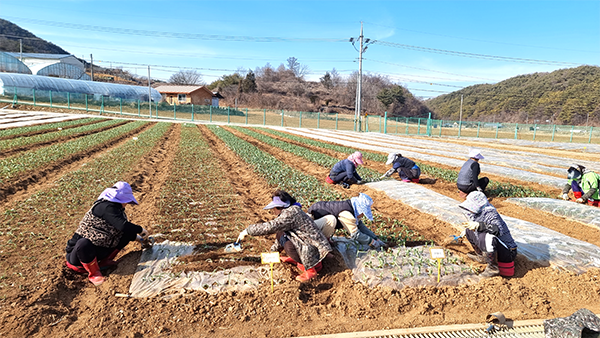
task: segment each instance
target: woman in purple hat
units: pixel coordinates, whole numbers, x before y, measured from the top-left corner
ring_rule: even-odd
[[[130,204],[139,204],[133,195],[131,186],[125,182],[117,182],[114,186],[103,191],[90,209],[84,216],[73,236],[67,243],[66,252],[66,263],[67,267],[79,273],[88,273],[90,281],[97,286],[105,281],[100,269],[104,267],[116,266],[117,262],[113,260],[119,252],[130,242],[136,240],[142,242],[148,238],[148,231],[138,225],[129,222],[125,213],[125,205]]]

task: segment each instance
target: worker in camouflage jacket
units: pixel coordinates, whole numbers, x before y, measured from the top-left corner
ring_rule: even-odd
[[[247,235],[256,236],[262,236],[276,233],[276,241],[270,250],[280,252],[284,250],[289,257],[282,257],[281,260],[286,263],[295,264],[303,273],[295,278],[299,281],[305,282],[315,277],[322,268],[322,261],[332,249],[327,239],[316,226],[312,218],[301,210],[301,205],[285,191],[278,190],[273,194],[272,201],[264,209],[269,210],[278,217],[268,222],[253,224],[241,232],[237,241],[243,240]]]
[[[599,202],[600,198],[599,195],[600,175],[592,171],[588,170],[583,165],[574,164],[567,170],[568,174],[568,181],[563,188],[561,196],[564,200],[569,200],[568,192],[572,190],[577,203],[586,203],[593,206],[599,206]]]

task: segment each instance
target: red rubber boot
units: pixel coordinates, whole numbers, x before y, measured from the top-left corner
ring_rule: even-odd
[[[67,267],[72,270],[78,273],[86,273],[86,271],[83,266],[75,266],[71,264],[67,261],[65,261]]]
[[[305,268],[302,264],[298,264],[298,268],[302,271],[304,272],[304,273],[296,277],[296,281],[297,280],[301,282],[305,282],[310,280],[317,276],[317,274],[322,268],[322,263],[320,262],[312,268],[307,270]]]
[[[105,279],[102,275],[100,271],[98,263],[96,257],[92,262],[88,263],[82,263],[82,264],[85,269],[89,274],[88,278],[95,286],[99,286],[103,283]]]
[[[299,264],[293,258],[284,256],[280,256],[280,259],[282,263],[287,263],[295,265]]]
[[[115,249],[109,256],[103,259],[99,262],[100,269],[102,270],[106,268],[115,267],[118,265],[118,262],[113,259],[117,256],[116,255],[121,251],[119,249]]]

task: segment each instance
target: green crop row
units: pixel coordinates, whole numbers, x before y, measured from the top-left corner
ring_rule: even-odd
[[[56,144],[19,154],[0,160],[0,184],[3,184],[19,176],[26,172],[37,169],[69,156],[77,154],[91,148],[114,140],[129,132],[130,132],[150,122],[137,121],[129,123],[109,130],[82,137],[68,142]]]
[[[275,139],[266,135],[254,131],[246,128],[236,127],[232,127],[258,140],[293,154],[320,165],[326,168],[331,169],[340,159],[299,146]],[[382,174],[368,168],[359,167],[358,170],[364,182],[368,182],[379,181],[380,175]]]
[[[37,132],[42,132],[50,130],[54,130],[60,128],[66,128],[95,121],[104,120],[101,118],[86,118],[84,119],[78,119],[66,121],[43,124],[6,129],[0,130],[0,138],[13,137],[19,135],[24,135]]]
[[[137,135],[137,140],[132,139],[115,148],[82,166],[77,170],[67,173],[53,184],[50,188],[39,191],[27,199],[6,208],[0,216],[0,251],[5,255],[17,255],[23,262],[10,267],[0,259],[0,271],[10,276],[18,271],[25,269],[36,269],[37,265],[45,266],[43,262],[59,255],[63,255],[66,241],[76,229],[79,220],[103,190],[118,181],[126,179],[131,171],[143,157],[148,155],[172,124],[159,123]],[[42,269],[40,278],[50,272]]]
[[[161,191],[161,197],[157,204],[158,211],[156,226],[163,231],[180,230],[170,234],[170,240],[181,240],[185,241],[203,239],[204,244],[212,240],[223,242],[232,240],[232,236],[239,232],[243,211],[240,206],[237,195],[217,162],[214,155],[197,126],[184,124],[181,133],[179,146],[167,178]]]
[[[49,142],[63,137],[72,136],[83,133],[101,129],[123,123],[123,120],[108,120],[103,122],[81,126],[53,132],[40,134],[34,136],[9,139],[0,141],[0,151],[12,149],[43,142]]]
[[[231,133],[217,126],[211,125],[207,127],[224,142],[233,151],[246,162],[253,167],[256,173],[263,178],[270,184],[279,188],[287,191],[291,194],[303,205],[309,205],[316,201],[327,200],[335,200],[342,199],[342,196],[334,190],[326,186],[313,177],[302,173],[296,170],[272,156],[262,151],[253,145],[237,137]]]
[[[506,197],[551,197],[547,193],[519,185],[491,181],[486,191],[489,196]],[[260,130],[295,141],[322,148],[350,154],[355,151],[353,148],[330,144],[323,142],[279,131],[266,128],[260,128]],[[441,168],[420,163],[416,161],[415,162],[420,168],[422,173],[441,180],[452,183],[456,182],[458,176],[458,172],[454,170]],[[387,156],[382,154],[375,153],[367,151],[361,151],[365,159],[380,162],[387,162]]]

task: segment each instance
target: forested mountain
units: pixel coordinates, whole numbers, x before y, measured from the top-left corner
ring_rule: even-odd
[[[35,53],[58,54],[69,54],[67,51],[51,43],[37,37],[28,31],[6,20],[0,19],[0,51],[11,52],[20,52],[20,45],[19,38],[22,38],[22,53]]]
[[[576,68],[563,69],[548,73],[536,73],[514,77],[493,85],[487,84],[475,85],[426,101],[427,105],[434,111],[437,117],[459,120],[461,94],[463,97],[462,116],[464,120],[495,121],[526,123],[543,123],[584,125],[589,117],[589,123],[600,124],[600,67],[592,66],[581,66]]]

